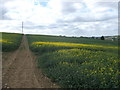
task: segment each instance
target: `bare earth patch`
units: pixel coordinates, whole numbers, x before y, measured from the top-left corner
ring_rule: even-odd
[[[43,75],[41,70],[37,68],[36,58],[29,49],[28,43],[26,39],[26,35],[25,37],[24,35],[20,46],[19,49],[13,52],[3,53],[2,56],[3,54],[2,61],[2,87],[5,88],[59,88],[59,86],[55,84],[48,78],[44,75]]]

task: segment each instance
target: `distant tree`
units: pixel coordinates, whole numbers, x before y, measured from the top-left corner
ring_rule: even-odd
[[[105,40],[104,36],[101,36],[101,40]]]
[[[90,38],[95,39],[95,37],[93,36]]]

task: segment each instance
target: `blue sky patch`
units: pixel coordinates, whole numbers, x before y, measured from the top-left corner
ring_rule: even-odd
[[[113,12],[113,10],[112,9],[108,9],[109,12]]]
[[[47,7],[47,2],[40,2],[41,5],[45,7],[46,5]]]

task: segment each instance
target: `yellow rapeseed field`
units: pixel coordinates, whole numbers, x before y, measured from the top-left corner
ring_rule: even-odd
[[[11,51],[12,51],[18,48],[21,42],[22,36],[21,34],[11,33],[3,33],[2,31],[2,38],[0,40],[0,44],[2,44],[2,52]],[[1,51],[1,50],[0,49],[0,51]]]
[[[118,49],[118,47],[113,46],[115,47],[109,47],[100,45],[96,45],[84,44],[75,43],[71,43],[57,42],[34,42],[31,44],[37,46],[35,47],[40,47],[42,45],[47,45],[58,46],[71,47],[90,47],[103,48],[107,48]]]
[[[9,40],[5,39],[4,39],[0,39],[0,43],[5,43],[9,44],[14,43]]]

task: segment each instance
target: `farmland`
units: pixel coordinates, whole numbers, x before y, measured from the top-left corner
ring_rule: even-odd
[[[97,51],[104,51],[118,53],[118,42],[105,41],[101,40],[90,39],[82,38],[63,37],[51,36],[47,36],[39,35],[41,36],[35,35],[37,36],[31,35],[32,36],[28,35],[27,35],[30,47],[33,51],[41,53],[41,52],[43,53],[49,51],[53,51],[59,49],[65,49],[76,48],[83,49],[83,48],[85,49]]]
[[[58,36],[36,35],[24,35],[22,38],[22,34],[6,33],[2,33],[2,38],[0,42],[2,45],[2,51],[4,52],[8,52],[15,51],[14,53],[10,53],[8,56],[4,54],[3,57],[3,73],[7,73],[6,74],[3,79],[4,80],[3,85],[7,82],[8,86],[17,88],[24,87],[40,87],[38,88],[45,87],[55,87],[72,88],[116,88],[120,87],[120,80],[117,78],[120,78],[120,73],[119,68],[120,60],[118,57],[118,42],[99,40],[86,38],[64,37]],[[26,80],[28,80],[29,79],[25,77],[27,72],[28,73],[27,77],[30,77],[30,81],[26,84]],[[44,75],[51,79],[52,81],[42,78]],[[32,55],[29,49],[29,46],[31,50],[35,55],[35,56]],[[36,55],[37,56],[37,62],[33,59]],[[54,82],[60,86],[58,86],[53,84],[52,82]],[[42,87],[39,81],[45,81],[41,83],[43,86]],[[4,55],[7,56],[4,61]],[[8,68],[17,68],[11,70]],[[19,81],[19,83],[13,84],[17,81]],[[36,72],[37,68],[40,72]],[[31,68],[27,71],[26,68]],[[13,78],[16,77],[21,77],[21,79],[19,78]],[[25,85],[22,85],[23,82]],[[13,83],[8,83],[11,82],[12,81]],[[13,73],[16,72],[16,74]],[[17,67],[22,67],[20,68]],[[36,75],[35,77],[33,76]]]
[[[35,35],[34,35],[27,35],[28,40],[30,48],[35,54],[39,56],[38,60],[38,67],[41,68],[44,73],[55,82],[58,83],[61,87],[74,88],[115,88],[120,87],[119,79],[118,79],[120,75],[119,68],[118,64],[120,63],[120,59],[118,57],[118,42],[106,41],[102,40],[98,40],[83,38],[62,37],[53,36]]]
[[[22,38],[22,34],[8,33],[2,33],[2,40],[1,38],[0,42],[2,45],[2,51],[4,52],[13,51],[18,48],[21,42]]]
[[[59,87],[52,82],[46,76],[45,77],[41,71],[41,69],[38,70],[36,62],[36,57],[29,49],[28,41],[27,40],[25,35],[18,34],[12,33],[2,33],[2,36],[1,43],[3,47],[2,54],[2,77],[2,88],[44,88],[57,88]]]

